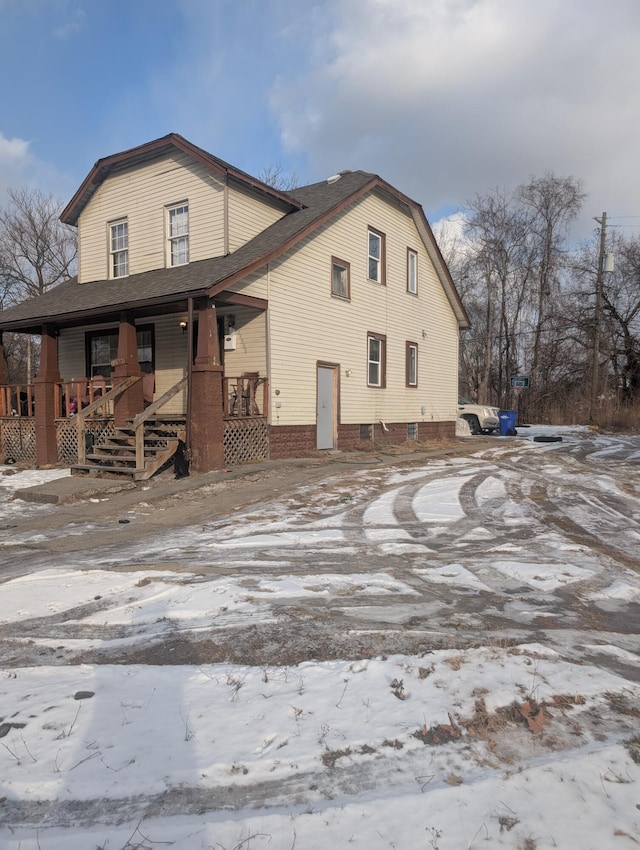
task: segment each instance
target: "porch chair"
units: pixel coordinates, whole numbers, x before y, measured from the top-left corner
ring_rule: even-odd
[[[259,377],[259,372],[245,372],[241,374],[242,382],[242,412],[244,416],[256,415],[260,412],[255,399],[256,390],[261,381]]]

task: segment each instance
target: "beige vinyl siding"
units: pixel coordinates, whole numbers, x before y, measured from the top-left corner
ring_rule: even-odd
[[[232,184],[228,188],[229,196],[229,249],[231,253],[281,218],[284,214],[284,210],[279,206],[267,202],[260,196]]]
[[[316,422],[316,364],[318,360],[340,364],[340,422],[346,423],[450,421],[456,418],[458,325],[456,319],[409,211],[376,195],[369,195],[346,210],[339,219],[307,239],[298,249],[271,266],[269,286],[269,332],[271,352],[271,389],[280,389],[277,424],[306,424]],[[386,389],[367,387],[367,332],[386,335]],[[367,232],[369,225],[386,234],[386,287],[367,280]],[[330,296],[331,256],[337,256],[351,264],[351,301],[337,299]],[[405,387],[406,341],[418,343],[418,388]],[[406,292],[407,246],[418,250],[418,296]]]
[[[155,390],[154,399],[159,398],[187,374],[188,363],[187,352],[188,334],[184,332],[180,326],[180,321],[185,317],[180,314],[172,314],[158,317],[153,320],[155,327]],[[162,408],[162,413],[186,413],[186,390],[182,390]],[[138,324],[147,324],[144,320]]]
[[[236,351],[224,351],[224,371],[226,377],[239,377],[245,372],[258,372],[263,378],[267,373],[266,342],[266,320],[264,312],[251,309],[238,307],[231,311],[235,318],[236,326]]]
[[[182,152],[177,153],[113,174],[100,185],[79,218],[79,282],[108,279],[109,265],[108,223],[125,218],[128,222],[129,254],[129,275],[167,266],[166,207],[187,201],[189,208],[189,242],[190,262],[224,254],[224,187],[222,181]]]
[[[249,275],[241,281],[236,283],[229,287],[229,291],[264,299],[268,300],[268,276],[266,266],[261,270],[253,274]]]

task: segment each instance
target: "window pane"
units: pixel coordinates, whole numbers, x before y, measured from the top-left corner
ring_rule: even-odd
[[[348,284],[348,272],[346,267],[334,263],[332,269],[332,294],[345,298],[349,297]]]
[[[188,206],[185,205],[180,207],[169,210],[169,232],[171,238],[186,235],[188,234]]]
[[[417,256],[415,252],[411,251],[408,254],[408,291],[412,293],[417,293]]]
[[[382,341],[373,337],[369,337],[368,342],[368,384],[378,386],[381,384],[381,365]]]
[[[184,236],[172,240],[171,247],[171,261],[172,265],[178,265],[188,263],[189,259],[189,247],[188,236]]]
[[[115,252],[125,250],[128,246],[128,222],[121,222],[111,226],[111,250]]]
[[[113,277],[127,276],[128,272],[128,251],[120,251],[113,254]]]
[[[382,241],[380,236],[369,231],[369,247],[368,270],[368,279],[380,282],[380,276],[381,246]]]
[[[126,276],[128,273],[128,221],[123,221],[110,225],[110,231],[111,271],[112,277]]]
[[[416,346],[412,345],[408,347],[407,353],[408,359],[407,377],[409,385],[414,386],[417,384],[417,350]]]
[[[91,359],[89,373],[90,377],[102,376],[109,380],[111,374],[111,361],[117,357],[118,343],[118,334],[104,334],[91,337],[90,354]]]
[[[189,215],[188,204],[184,204],[167,210],[168,220],[169,261],[172,266],[185,264],[189,262]]]
[[[152,341],[152,332],[149,330],[145,331],[137,331],[137,352],[138,360],[141,365],[145,363],[151,363],[153,358]]]

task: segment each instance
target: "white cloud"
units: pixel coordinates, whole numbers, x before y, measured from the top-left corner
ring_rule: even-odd
[[[639,212],[640,180],[636,167],[636,139],[640,130],[636,87],[640,64],[640,4],[635,0],[613,0],[607,5],[592,0],[417,0],[327,0],[328,39],[324,32],[324,53],[316,42],[314,69],[297,78],[281,80],[271,99],[279,119],[283,140],[290,150],[306,150],[316,177],[348,166],[378,172],[432,210],[447,204],[456,206],[497,186],[515,186],[549,170],[584,180],[590,212],[606,209],[619,214]]]
[[[30,150],[30,142],[18,138],[8,139],[0,130],[0,208],[7,202],[7,189],[27,187],[39,189],[47,194],[62,198],[69,197],[74,184],[68,175],[61,174],[54,166],[37,158]]]
[[[6,164],[12,165],[16,165],[25,161],[28,155],[29,142],[19,139],[7,139],[0,131],[0,167]]]

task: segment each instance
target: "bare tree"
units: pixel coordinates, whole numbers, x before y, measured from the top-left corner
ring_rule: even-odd
[[[627,238],[617,235],[611,238],[609,248],[614,252],[616,259],[616,271],[604,276],[603,295],[604,315],[608,319],[610,342],[610,361],[615,380],[617,393],[621,402],[627,404],[640,398],[640,237]]]
[[[62,207],[51,195],[45,195],[36,190],[9,190],[9,205],[0,212],[0,307],[4,309],[25,299],[39,295],[74,275],[77,253],[77,237],[74,229],[62,224],[59,219]],[[31,337],[26,338],[10,335],[5,341],[5,351],[11,380],[25,380],[29,383],[33,374],[35,357]]]
[[[463,379],[470,393],[477,395],[478,400],[513,406],[515,401],[509,379],[517,373],[531,376],[533,389],[527,396],[526,403],[535,415],[544,416],[548,406],[573,380],[566,368],[567,362],[575,362],[575,343],[567,331],[566,306],[563,302],[563,289],[569,276],[566,243],[569,226],[579,211],[584,197],[580,183],[572,177],[559,177],[547,172],[542,178],[536,178],[512,192],[497,189],[469,203],[463,264],[456,264],[466,306],[472,317],[473,331],[462,338]]]
[[[519,188],[518,195],[528,214],[531,246],[536,267],[532,290],[532,307],[534,316],[531,373],[534,382],[544,383],[545,373],[556,364],[552,355],[550,359],[547,339],[543,339],[543,332],[553,330],[553,320],[556,314],[554,307],[558,302],[561,278],[565,265],[566,252],[565,244],[570,224],[578,215],[585,197],[581,183],[573,177],[559,177],[548,171],[543,177],[534,179]],[[543,346],[547,356],[543,358]]]
[[[485,196],[478,196],[470,205],[467,233],[471,248],[467,271],[468,277],[475,281],[476,303],[481,309],[477,317],[473,337],[477,346],[482,345],[481,368],[477,389],[478,398],[487,401],[494,399],[504,406],[508,399],[509,377],[519,370],[520,329],[528,282],[531,275],[530,251],[527,244],[527,220],[510,195],[503,190],[497,189]]]
[[[293,190],[300,185],[296,172],[287,173],[281,164],[274,165],[266,166],[259,173],[258,178],[264,183],[279,191],[288,192]]]
[[[77,254],[77,239],[75,230],[61,223],[59,219],[62,207],[51,195],[47,196],[36,190],[21,189],[8,191],[10,202],[7,208],[0,212],[0,296],[4,307],[30,297],[43,294],[46,290],[70,278],[74,273]]]

